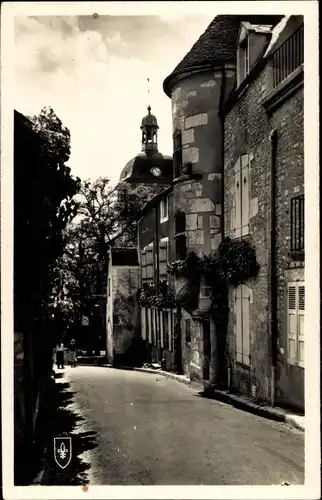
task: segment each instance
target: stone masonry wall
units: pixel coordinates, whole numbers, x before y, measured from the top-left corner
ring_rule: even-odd
[[[113,267],[113,293],[113,344],[115,355],[121,355],[125,354],[130,345],[138,324],[139,316],[139,308],[136,299],[136,295],[139,284],[139,267],[125,267]]]
[[[276,224],[277,236],[278,315],[279,348],[279,362],[277,396],[281,402],[289,401],[300,406],[304,381],[299,368],[288,366],[284,355],[286,343],[284,332],[286,331],[285,292],[285,276],[298,276],[300,271],[287,269],[291,266],[288,255],[290,235],[290,198],[304,192],[303,151],[303,90],[299,91],[280,106],[269,119],[262,105],[263,98],[271,91],[271,68],[268,64],[257,78],[244,93],[225,119],[225,159],[224,164],[225,186],[224,215],[225,235],[232,236],[233,185],[234,187],[233,168],[238,158],[246,152],[252,156],[250,179],[250,238],[255,247],[260,269],[258,277],[248,283],[252,291],[252,300],[250,306],[251,363],[250,370],[236,363],[235,383],[242,392],[252,392],[259,399],[268,400],[270,395],[269,385],[270,375],[270,345],[268,273],[270,237],[269,230],[270,202],[270,152],[269,135],[272,129],[276,127],[278,134],[277,166],[277,193],[276,200],[277,220]],[[233,290],[231,290],[229,300],[230,312],[228,339],[230,355],[235,359],[235,323]]]
[[[172,93],[172,105],[173,133],[180,130],[182,134],[183,156],[183,164],[191,163],[193,173],[198,173],[202,175],[201,179],[185,181],[175,185],[173,190],[174,204],[174,212],[183,211],[186,215],[186,232],[187,252],[194,251],[199,255],[209,254],[219,246],[222,238],[222,220],[221,216],[222,188],[222,128],[218,113],[222,89],[222,71],[212,71],[197,73],[185,78],[178,82]],[[189,368],[191,378],[201,378],[203,361],[202,324],[198,321],[194,321],[191,330],[191,341],[190,346],[183,342],[183,358],[185,369]],[[231,87],[235,77],[235,72],[231,69],[225,69],[226,75],[227,87]],[[189,316],[184,312],[181,327],[184,332],[185,321]]]
[[[278,320],[279,342],[277,381],[277,403],[291,405],[304,410],[304,368],[287,364],[287,323],[286,282],[291,281],[304,280],[304,262],[294,262],[289,258],[290,244],[290,236],[291,218],[290,214],[291,198],[300,195],[304,194],[304,99],[302,87],[286,101],[275,111],[270,120],[271,128],[276,128],[278,136],[276,165],[278,178],[276,204],[277,214],[277,248],[278,306]]]
[[[242,393],[253,393],[257,398],[265,400],[269,398],[270,356],[269,344],[268,311],[268,277],[269,237],[268,216],[270,211],[269,184],[269,127],[267,115],[261,103],[269,88],[270,74],[266,68],[244,93],[238,102],[225,118],[224,175],[225,188],[224,201],[224,223],[226,236],[233,236],[232,225],[234,182],[234,166],[239,157],[246,153],[251,154],[250,189],[250,238],[256,250],[257,259],[260,266],[259,274],[256,280],[251,280],[247,285],[251,288],[250,319],[251,351],[251,369],[235,362],[235,385]],[[235,361],[235,313],[234,290],[230,289],[229,304],[230,309],[228,333],[229,354]]]

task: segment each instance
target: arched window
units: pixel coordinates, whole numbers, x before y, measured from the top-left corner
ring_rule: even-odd
[[[185,212],[178,212],[175,217],[175,243],[176,255],[176,259],[181,260],[185,260],[187,251],[186,248],[186,236],[185,232],[186,228]]]

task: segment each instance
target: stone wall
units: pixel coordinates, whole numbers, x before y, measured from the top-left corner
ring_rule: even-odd
[[[113,319],[113,344],[114,356],[126,355],[131,346],[134,336],[137,331],[139,324],[139,309],[136,296],[139,285],[139,267],[119,267],[113,267],[112,272]]]
[[[250,184],[250,239],[256,250],[256,254],[260,269],[257,279],[247,283],[252,292],[250,306],[251,364],[250,368],[235,362],[235,378],[234,382],[237,389],[248,394],[253,391],[257,398],[265,400],[269,399],[270,355],[270,343],[268,307],[269,220],[268,216],[270,212],[269,167],[269,124],[265,110],[261,104],[262,100],[269,90],[270,73],[267,66],[256,79],[245,91],[237,103],[225,118],[224,174],[225,184],[224,207],[224,223],[226,236],[233,237],[233,204],[234,182],[234,166],[239,157],[247,153],[251,155]],[[229,306],[230,310],[228,332],[228,343],[230,357],[235,361],[235,311],[234,290],[230,289]]]
[[[281,404],[287,404],[304,409],[304,368],[287,364],[287,320],[286,283],[290,281],[304,280],[304,262],[295,261],[290,258],[290,230],[291,220],[290,212],[291,198],[300,195],[304,194],[304,99],[302,87],[278,108],[270,118],[271,128],[277,128],[277,154],[276,163],[278,183],[276,196],[277,238],[276,252],[277,260],[278,294],[278,328],[279,334],[277,384],[277,402]]]
[[[210,70],[189,75],[178,82],[172,92],[172,104],[173,134],[181,130],[183,150],[182,154],[183,164],[191,163],[192,174],[200,174],[200,180],[187,180],[174,185],[173,191],[174,205],[174,212],[183,211],[186,215],[186,234],[187,252],[194,251],[198,256],[208,255],[218,248],[222,238],[222,187],[223,151],[222,144],[223,134],[219,113],[220,100],[227,95],[235,80],[235,71],[231,68],[225,68],[225,79],[221,70]],[[203,341],[202,324],[194,319],[191,330],[191,341],[188,345],[184,339],[185,320],[192,317],[184,312],[181,324],[181,329],[183,333],[182,348],[184,370],[190,372],[191,378],[202,378],[203,366]]]
[[[260,271],[256,280],[250,280],[248,285],[251,289],[250,320],[251,344],[251,368],[235,363],[235,385],[241,392],[250,393],[263,400],[270,400],[270,362],[269,287],[270,227],[271,200],[270,189],[270,143],[269,136],[272,129],[276,128],[278,136],[277,165],[276,225],[277,237],[276,251],[277,259],[278,293],[277,301],[278,309],[279,360],[277,398],[282,403],[288,402],[294,406],[304,405],[304,378],[303,369],[287,365],[285,356],[286,342],[285,277],[292,273],[294,267],[289,258],[290,222],[290,197],[304,193],[303,140],[303,90],[298,91],[280,105],[273,114],[268,116],[263,106],[263,102],[272,89],[271,66],[267,65],[256,79],[248,87],[225,119],[225,150],[224,173],[225,185],[224,208],[224,219],[225,235],[233,237],[232,224],[234,181],[234,165],[241,155],[247,153],[251,155],[250,184],[250,240],[255,247],[257,259],[260,265]],[[235,360],[235,315],[234,292],[231,289],[229,299],[230,314],[229,318],[228,339],[230,357]]]

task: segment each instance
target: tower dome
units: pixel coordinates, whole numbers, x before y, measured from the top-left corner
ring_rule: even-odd
[[[150,126],[158,129],[159,127],[158,128],[157,118],[152,114],[151,113],[151,106],[148,106],[147,111],[148,109],[148,114],[143,117],[142,120],[141,125],[141,129],[148,126],[149,128]]]
[[[120,181],[125,181],[137,184],[141,183],[158,185],[161,187],[171,184],[173,173],[173,160],[172,156],[162,155],[158,150],[158,131],[159,127],[157,122],[157,118],[151,113],[151,106],[147,107],[148,114],[142,118],[140,128],[142,132],[141,145],[142,145],[141,152],[128,162],[123,169],[120,176]]]

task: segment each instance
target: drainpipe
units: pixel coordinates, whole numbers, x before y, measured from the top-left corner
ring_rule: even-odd
[[[273,129],[270,134],[269,138],[270,142],[270,206],[270,265],[269,269],[270,301],[271,306],[270,317],[271,345],[271,406],[275,406],[276,390],[276,376],[277,354],[277,291],[276,268],[276,196],[276,162],[277,140],[277,130]]]

